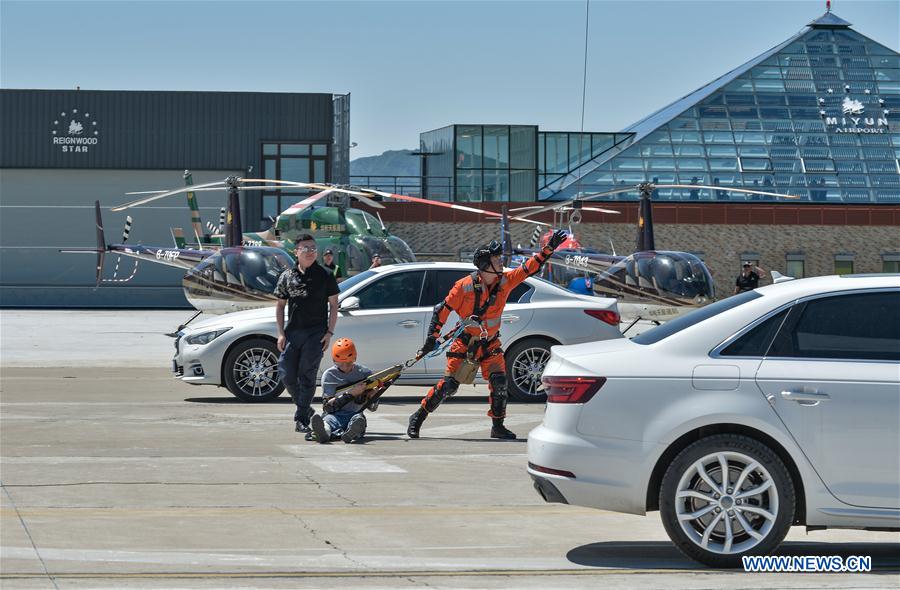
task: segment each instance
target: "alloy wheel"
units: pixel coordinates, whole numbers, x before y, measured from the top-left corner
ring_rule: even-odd
[[[235,384],[246,395],[256,397],[262,397],[272,394],[275,389],[279,387],[280,383],[278,371],[278,357],[267,349],[254,347],[243,351],[236,359],[233,365],[232,372]]]
[[[521,390],[529,395],[536,396],[542,394],[541,376],[550,356],[550,352],[547,348],[531,347],[522,350],[513,360],[510,373],[514,384]]]
[[[746,552],[762,542],[772,531],[778,514],[779,496],[776,484],[768,470],[751,457],[734,451],[721,451],[706,455],[693,463],[685,470],[676,488],[675,507],[678,523],[683,531],[691,541],[704,550],[724,555]]]

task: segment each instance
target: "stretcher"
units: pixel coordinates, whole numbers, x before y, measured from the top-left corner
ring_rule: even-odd
[[[456,338],[460,336],[467,327],[479,324],[469,317],[459,323],[451,330],[438,339],[439,345],[432,351],[425,354],[419,353],[406,361],[381,370],[372,374],[364,380],[349,384],[336,389],[335,396],[354,388],[360,383],[365,383],[365,390],[354,398],[355,403],[362,403],[365,396],[365,405],[360,411],[370,410],[374,411],[377,407],[380,398],[395,381],[401,376],[402,372],[416,364],[419,360],[438,356],[444,352]]]

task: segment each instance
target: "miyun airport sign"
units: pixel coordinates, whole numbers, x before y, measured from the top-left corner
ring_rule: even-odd
[[[821,111],[825,118],[825,123],[828,131],[834,133],[852,133],[883,134],[888,127],[887,109],[883,110],[883,114],[875,117],[865,116],[865,108],[862,102],[845,96],[841,104],[842,112],[842,117],[826,116],[825,110]]]

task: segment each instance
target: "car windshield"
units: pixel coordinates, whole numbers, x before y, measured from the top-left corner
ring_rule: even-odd
[[[370,277],[376,274],[376,272],[371,270],[366,270],[350,277],[340,282],[338,285],[340,293],[344,293],[345,292],[354,286],[364,281]]]
[[[762,296],[753,289],[699,308],[640,334],[631,339],[634,343],[646,345],[654,344],[683,330],[729,310]]]

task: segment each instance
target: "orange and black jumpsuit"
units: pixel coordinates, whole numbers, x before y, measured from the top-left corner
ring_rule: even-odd
[[[450,345],[444,377],[428,391],[422,402],[422,407],[429,413],[434,411],[444,399],[453,395],[460,385],[457,375],[467,360],[480,365],[483,378],[488,382],[490,408],[487,416],[501,419],[505,417],[508,394],[508,387],[505,362],[499,336],[502,315],[509,293],[528,277],[538,273],[546,260],[554,251],[547,246],[518,268],[503,272],[491,287],[482,284],[477,271],[457,281],[444,300],[435,307],[428,335],[437,339],[443,326],[451,312],[456,312],[462,320],[474,317],[480,324],[467,327]]]

